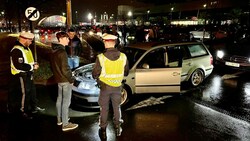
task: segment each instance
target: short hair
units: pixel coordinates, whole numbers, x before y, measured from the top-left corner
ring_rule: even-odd
[[[72,28],[68,29],[68,32],[74,32],[76,31]]]
[[[57,33],[56,32],[56,37],[58,40],[58,42],[60,38],[67,37],[69,38],[68,34],[66,32],[62,31],[61,31]]]

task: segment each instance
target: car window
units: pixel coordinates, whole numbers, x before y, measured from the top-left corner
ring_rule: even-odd
[[[137,61],[145,52],[145,50],[138,49],[134,48],[126,47],[124,48],[123,49],[122,47],[121,52],[125,53],[129,62],[129,68],[131,69]]]
[[[163,68],[167,67],[165,65],[165,48],[157,48],[159,49],[155,49],[146,54],[140,62],[137,67],[138,68],[142,68],[143,64],[148,64],[149,66],[149,68]]]
[[[195,57],[199,56],[206,55],[208,54],[206,49],[204,48],[205,47],[199,44],[195,44],[197,45],[188,45],[188,47],[191,57]]]
[[[182,54],[184,53],[183,48],[180,47],[180,46],[177,46],[173,47],[169,47],[167,50],[166,59],[167,57],[166,63],[167,67],[171,67],[169,68],[176,67],[181,67],[181,64],[183,56]]]

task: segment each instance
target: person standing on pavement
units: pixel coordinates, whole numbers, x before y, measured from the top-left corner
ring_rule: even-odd
[[[32,119],[32,113],[35,113],[39,111],[43,111],[46,110],[37,106],[38,101],[36,95],[36,90],[34,82],[33,77],[34,70],[37,70],[39,67],[38,63],[34,60],[32,52],[29,47],[31,45],[34,38],[34,34],[29,32],[21,32],[19,38],[19,39],[12,49],[10,53],[11,71],[12,76],[11,80],[9,93],[8,100],[8,110],[15,112],[21,110],[22,116],[27,119]]]
[[[100,87],[100,93],[98,102],[100,106],[100,117],[99,122],[100,120],[99,127],[100,125],[99,134],[100,138],[106,140],[107,136],[106,135],[106,128],[108,124],[107,119],[108,121],[109,106],[111,100],[114,114],[114,122],[116,134],[116,136],[120,136],[122,131],[121,124],[123,121],[121,117],[121,108],[120,110],[121,97],[122,83],[123,77],[128,75],[129,71],[129,66],[126,55],[125,54],[120,52],[118,49],[114,48],[116,42],[117,36],[116,36],[109,34],[104,34],[102,38],[103,38],[104,44],[106,49],[105,49],[104,53],[99,54],[97,57],[92,73],[93,78],[96,79]]]
[[[118,32],[117,31],[118,28],[117,25],[113,24],[112,27],[111,31],[112,29],[111,34],[116,36],[117,38],[115,41],[115,48],[120,48],[120,36]]]
[[[73,29],[69,29],[68,31],[69,39],[69,43],[67,47],[66,45],[66,49],[68,56],[68,63],[71,69],[74,69],[78,67],[79,65],[80,59],[79,57],[82,51],[82,46],[81,41],[76,34],[75,30]]]
[[[69,119],[69,107],[71,102],[72,90],[72,84],[74,81],[71,70],[68,64],[67,58],[67,54],[65,50],[65,46],[67,46],[69,42],[69,37],[67,33],[65,32],[57,32],[56,37],[59,42],[59,44],[52,44],[52,51],[53,49],[51,56],[51,65],[55,80],[58,84],[58,95],[56,103],[57,113],[57,125],[62,125],[62,131],[65,131],[72,130],[78,127],[78,124],[75,124],[68,121]]]

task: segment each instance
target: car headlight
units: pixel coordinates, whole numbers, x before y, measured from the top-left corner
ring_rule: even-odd
[[[217,51],[217,57],[221,59],[222,57],[223,59],[224,53],[223,51]]]
[[[250,64],[250,58],[249,56],[248,61]]]
[[[82,82],[81,81],[77,87],[79,89],[94,89],[96,87],[96,83],[83,81]]]

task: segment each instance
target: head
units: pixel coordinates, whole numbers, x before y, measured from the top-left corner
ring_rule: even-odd
[[[74,29],[69,29],[68,32],[69,38],[72,39],[73,39],[76,34]]]
[[[114,47],[116,43],[117,36],[110,34],[105,33],[105,35],[104,33],[102,37],[105,47],[106,48],[114,48]]]
[[[69,37],[67,33],[63,31],[59,31],[61,32],[56,33],[56,37],[59,43],[63,45],[64,46],[68,45],[69,41]]]
[[[34,38],[34,34],[29,32],[21,32],[21,34],[19,36],[19,41],[23,46],[28,47],[31,45]]]

